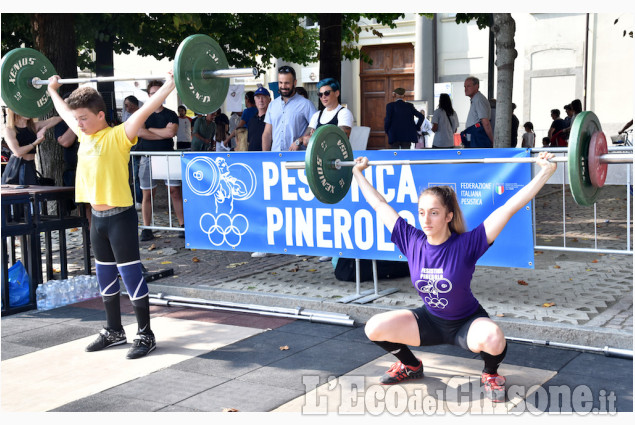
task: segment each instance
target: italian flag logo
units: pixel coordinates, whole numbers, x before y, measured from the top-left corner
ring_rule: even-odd
[[[504,186],[503,184],[496,184],[494,189],[495,191],[498,195],[502,195],[504,192],[505,191]]]

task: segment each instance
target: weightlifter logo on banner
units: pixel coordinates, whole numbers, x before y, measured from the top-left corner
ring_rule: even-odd
[[[206,234],[211,244],[217,247],[225,245],[235,248],[241,243],[242,237],[247,231],[250,223],[244,214],[234,214],[234,203],[249,199],[255,193],[257,182],[256,174],[251,167],[243,163],[228,164],[224,157],[216,157],[200,156],[192,159],[186,167],[185,176],[188,187],[194,194],[201,196],[208,196],[214,200],[213,212],[204,212],[197,221],[202,232]]]

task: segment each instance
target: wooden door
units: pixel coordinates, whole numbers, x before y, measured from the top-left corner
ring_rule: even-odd
[[[371,127],[367,149],[382,149],[389,148],[387,136],[384,131],[384,121],[386,105],[394,100],[392,92],[397,86],[406,89],[406,100],[413,100],[414,78],[414,48],[411,43],[401,44],[373,46],[365,46],[361,50],[372,59],[374,63],[370,64],[362,61],[360,74],[361,112],[361,125]]]

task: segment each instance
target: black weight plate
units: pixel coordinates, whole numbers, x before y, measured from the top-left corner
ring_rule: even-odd
[[[338,159],[342,161],[353,161],[353,150],[345,133],[338,127],[334,125],[325,125],[318,128],[311,137],[307,150],[305,160],[305,172],[310,187],[313,193],[319,201],[329,204],[335,204],[346,196],[353,178],[352,167],[348,166],[337,169],[332,166],[333,162]]]

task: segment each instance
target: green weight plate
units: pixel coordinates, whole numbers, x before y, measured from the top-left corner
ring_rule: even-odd
[[[228,65],[225,55],[217,42],[208,36],[200,34],[196,34],[188,37],[181,43],[176,53],[174,65],[174,76],[176,88],[182,102],[195,112],[205,114],[214,112],[224,103],[229,89],[229,78],[223,78],[203,77],[203,71],[210,70],[228,69]]]
[[[594,187],[591,181],[589,171],[589,159],[588,155],[591,136],[596,132],[601,131],[601,125],[596,115],[590,111],[583,111],[577,115],[572,125],[569,140],[568,163],[568,172],[571,194],[578,205],[589,206],[595,203],[601,188]]]
[[[30,82],[35,78],[45,80],[57,73],[48,59],[39,51],[29,48],[19,48],[10,51],[3,57],[1,67],[1,96],[6,105],[14,112],[25,117],[32,118],[40,117],[49,113],[54,105],[47,91],[47,86],[43,85],[39,88],[35,88]]]
[[[305,171],[310,189],[319,201],[329,204],[335,204],[346,196],[353,178],[352,167],[342,167],[338,170],[332,166],[334,160],[349,161],[354,160],[352,148],[346,135],[340,128],[334,125],[325,125],[318,128],[310,139],[305,158]]]

